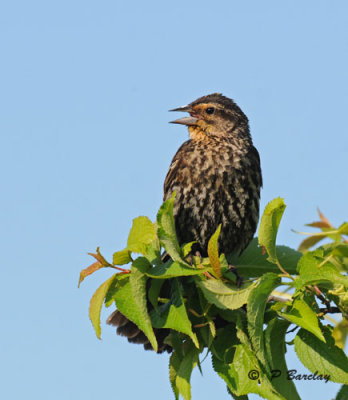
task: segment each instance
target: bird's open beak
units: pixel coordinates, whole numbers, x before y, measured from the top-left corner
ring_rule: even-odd
[[[170,123],[179,124],[181,124],[189,126],[196,125],[198,121],[198,119],[194,117],[186,117],[171,121],[170,122]]]
[[[170,123],[187,125],[188,126],[196,125],[199,119],[192,116],[189,117],[186,117],[182,118],[172,121],[170,121]],[[177,112],[192,112],[192,109],[190,105],[180,107],[168,111],[172,112],[174,111]]]

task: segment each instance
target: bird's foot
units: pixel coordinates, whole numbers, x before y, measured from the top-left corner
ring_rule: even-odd
[[[237,271],[237,268],[231,264],[229,264],[228,269],[229,271],[233,272],[236,278],[236,284],[238,288],[240,288],[243,282],[243,277],[240,276]]]

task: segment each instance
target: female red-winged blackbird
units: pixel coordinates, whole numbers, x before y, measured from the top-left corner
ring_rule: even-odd
[[[252,142],[247,117],[233,100],[216,93],[198,99],[187,105],[170,111],[187,112],[191,115],[172,122],[188,126],[190,137],[178,150],[172,161],[164,183],[164,200],[168,199],[176,191],[174,213],[177,235],[180,244],[196,241],[194,251],[199,251],[202,256],[207,256],[208,241],[221,222],[221,232],[219,238],[219,251],[225,254],[242,252],[251,241],[255,232],[259,216],[259,201],[262,182],[259,154]],[[118,327],[117,333],[128,337],[129,342],[143,343],[145,348],[151,348],[146,336],[131,322],[117,311],[109,317],[107,322]],[[159,352],[171,349],[162,343],[164,338],[169,332],[165,330],[156,330],[156,335],[159,340]]]
[[[199,242],[198,249],[202,255],[206,255],[208,242],[220,223],[222,227],[219,240],[220,251],[226,254],[234,252],[242,252],[250,242],[255,232],[259,216],[259,207],[260,189],[262,182],[259,154],[253,145],[246,116],[238,106],[231,100],[219,94],[213,94],[199,98],[189,105],[172,110],[189,112],[191,116],[172,121],[174,123],[187,125],[190,133],[190,139],[181,146],[172,160],[164,185],[164,200],[168,199],[176,190],[174,210],[175,221],[179,244],[195,241]]]

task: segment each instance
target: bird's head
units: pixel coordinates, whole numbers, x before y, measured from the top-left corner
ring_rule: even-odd
[[[222,137],[229,137],[236,134],[240,135],[241,133],[249,137],[248,118],[234,101],[218,93],[214,93],[206,96],[201,97],[189,104],[181,107],[170,110],[171,111],[188,112],[191,116],[178,119],[170,123],[181,124],[188,126],[191,139],[196,140],[203,140],[209,136]]]

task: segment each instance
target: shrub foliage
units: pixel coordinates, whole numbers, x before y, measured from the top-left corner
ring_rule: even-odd
[[[261,220],[258,234],[241,256],[218,254],[219,227],[209,242],[207,259],[190,255],[192,242],[180,247],[176,237],[173,210],[174,196],[161,206],[155,224],[143,216],[134,219],[125,250],[114,252],[112,264],[102,256],[98,248],[95,254],[91,254],[97,261],[81,272],[79,282],[100,268],[111,268],[115,273],[96,290],[90,301],[89,315],[98,338],[101,334],[100,315],[103,304],[107,307],[115,303],[118,310],[139,327],[148,338],[154,350],[158,348],[154,329],[170,328],[170,334],[166,340],[173,348],[169,365],[169,377],[175,399],[181,395],[185,400],[191,399],[190,376],[195,365],[201,370],[201,358],[210,353],[214,370],[227,383],[228,393],[235,399],[246,399],[250,392],[271,400],[300,399],[293,380],[289,379],[285,356],[287,346],[293,346],[299,359],[315,378],[343,384],[336,398],[346,398],[348,381],[348,359],[343,350],[347,333],[348,297],[348,242],[345,237],[348,233],[348,222],[335,229],[319,211],[320,220],[308,225],[319,229],[319,232],[310,234],[301,244],[298,251],[285,246],[276,245],[277,230],[286,206],[281,198],[273,199],[266,207]],[[168,295],[164,298],[161,289],[165,282],[170,284]],[[170,256],[170,261],[161,262],[163,250]],[[241,285],[231,266],[235,267],[243,280]],[[325,237],[327,243],[311,251]],[[339,323],[331,317],[332,313],[340,315]]]

